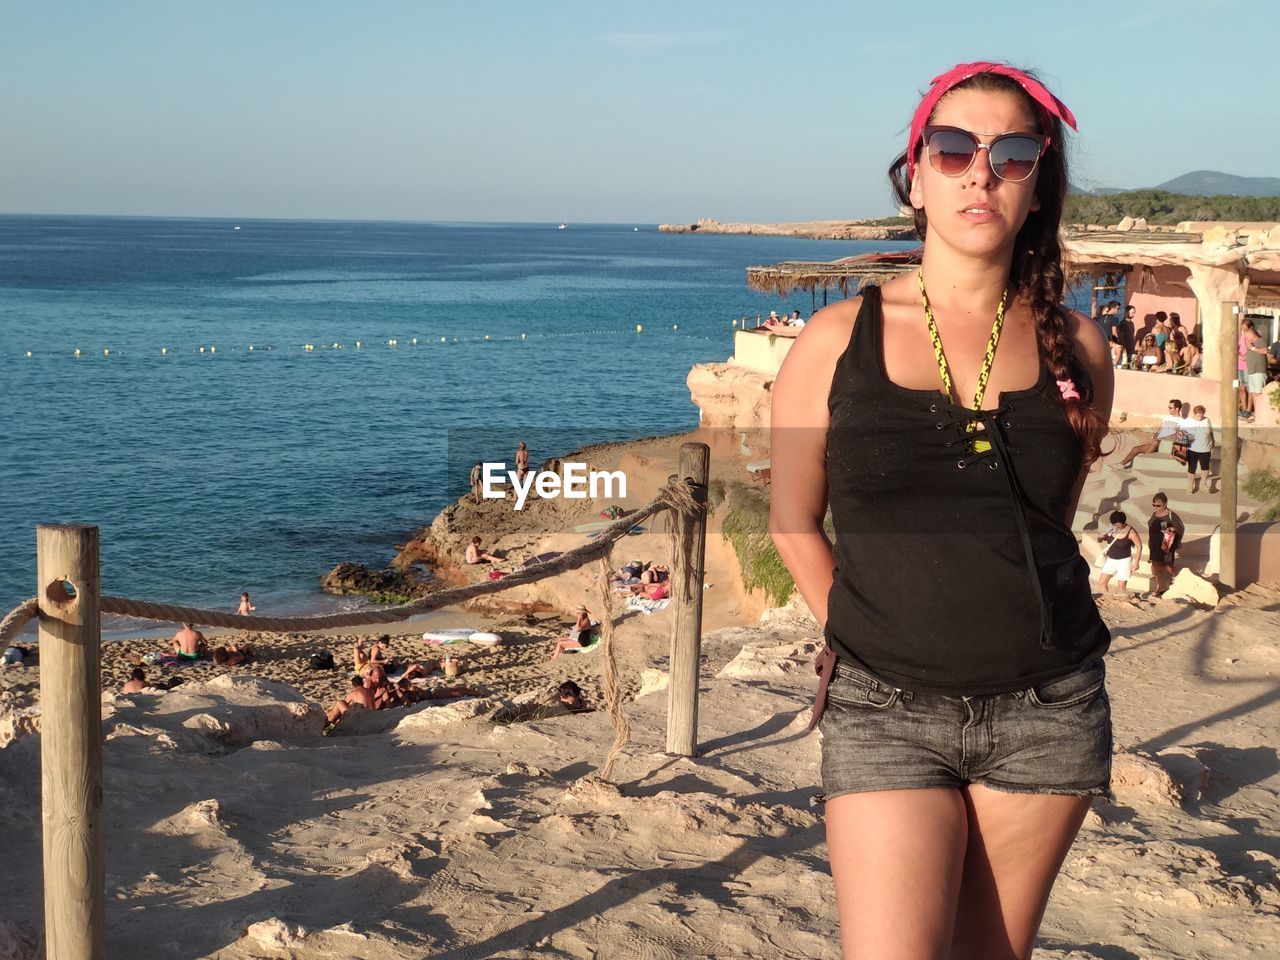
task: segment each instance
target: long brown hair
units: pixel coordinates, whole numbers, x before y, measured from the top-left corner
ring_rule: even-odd
[[[1036,119],[1037,132],[1050,137],[1050,143],[1039,165],[1036,189],[1040,209],[1030,212],[1016,237],[1009,279],[1012,298],[1026,297],[1034,318],[1040,357],[1056,380],[1073,380],[1081,398],[1063,401],[1067,419],[1083,446],[1086,467],[1101,456],[1101,442],[1108,432],[1108,421],[1092,407],[1094,393],[1093,383],[1075,355],[1074,344],[1068,333],[1068,313],[1063,304],[1065,277],[1059,231],[1068,184],[1063,125],[1057,117],[1046,115],[1015,80],[995,73],[979,73],[952,88],[1011,93],[1023,99],[1031,116]],[[906,173],[908,157],[905,151],[892,162],[888,173],[899,206],[910,206],[910,183]],[[914,209],[916,233],[924,240],[927,232],[927,218],[924,209]]]

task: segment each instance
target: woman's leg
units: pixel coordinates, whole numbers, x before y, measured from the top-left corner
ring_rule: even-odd
[[[1099,585],[1099,590],[1101,594],[1106,595],[1109,590],[1109,585],[1112,575],[1108,573],[1103,573],[1100,578]]]
[[[962,791],[968,813],[968,842],[950,960],[1028,960],[1054,881],[1089,807],[1091,799],[1070,796],[1006,793],[974,784]]]
[[[948,960],[966,843],[967,813],[960,791],[948,787],[845,794],[826,802],[827,842],[839,913],[843,956],[848,960]]]

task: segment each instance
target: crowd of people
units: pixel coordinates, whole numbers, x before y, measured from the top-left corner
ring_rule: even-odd
[[[1124,316],[1120,316],[1121,304],[1114,300],[1103,303],[1094,319],[1108,340],[1113,367],[1142,371],[1197,376],[1203,373],[1203,345],[1197,332],[1188,332],[1178,312],[1157,311],[1151,318],[1151,326],[1136,331],[1136,309],[1131,305],[1124,308]],[[1269,382],[1280,379],[1280,338],[1270,343],[1252,318],[1241,320],[1238,344],[1240,415],[1247,422],[1252,422],[1258,399]]]
[[[769,316],[760,327],[772,333],[785,336],[797,336],[807,322],[802,318],[799,310],[794,310],[791,314],[781,316],[775,311],[771,311]]]
[[[1117,301],[1110,301],[1101,305],[1095,320],[1108,340],[1113,366],[1149,372],[1171,373],[1198,376],[1202,371],[1202,347],[1198,334],[1186,330],[1178,312],[1157,311],[1149,328],[1144,328],[1140,336],[1136,329],[1136,308],[1131,305],[1125,307],[1124,316],[1120,315],[1121,304]]]
[[[414,660],[394,657],[390,652],[390,636],[385,634],[366,644],[356,641],[351,656],[350,689],[326,710],[326,735],[354,708],[380,710],[423,702],[483,696],[481,691],[463,684],[427,684],[432,677],[452,677],[445,659]],[[256,660],[255,652],[248,642],[215,647],[193,623],[183,623],[163,649],[134,659],[134,668],[120,689],[122,694],[161,693],[184,681],[180,675],[150,679],[147,673],[147,666],[166,668],[203,663],[233,667]],[[584,605],[579,607],[569,635],[554,642],[552,659],[568,651],[591,650],[600,640],[599,624]],[[559,684],[553,698],[558,709],[580,713],[590,709],[578,685],[568,679]],[[30,664],[34,649],[15,644],[0,652],[0,666],[21,668]],[[667,580],[666,566],[639,565],[638,573],[646,586]],[[475,563],[498,559],[484,551],[477,536],[468,548],[468,562]],[[246,591],[240,597],[237,613],[245,616],[257,610]],[[334,668],[332,655],[323,655],[323,667]],[[315,654],[311,666],[317,667]]]

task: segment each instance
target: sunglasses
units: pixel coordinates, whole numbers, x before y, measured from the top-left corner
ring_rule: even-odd
[[[981,143],[974,134],[959,127],[926,125],[923,137],[930,165],[938,172],[948,177],[960,177],[970,170],[979,149],[986,149],[992,171],[999,179],[1010,182],[1023,182],[1031,176],[1050,142],[1049,137],[1028,133],[1010,133],[997,136],[988,143]]]

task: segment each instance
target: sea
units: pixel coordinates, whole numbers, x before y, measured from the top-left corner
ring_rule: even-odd
[[[384,566],[397,549],[468,488],[468,468],[477,459],[513,461],[517,441],[528,441],[533,464],[587,444],[688,431],[699,421],[684,380],[693,365],[730,356],[734,321],[770,312],[812,311],[808,292],[786,300],[754,293],[746,287],[746,266],[787,260],[821,260],[912,245],[769,237],[661,234],[653,224],[571,225],[0,216],[0,614],[35,592],[35,528],[38,523],[86,522],[100,527],[103,592],[235,611],[240,591],[249,591],[260,614],[294,615],[353,608],[361,602],[321,592],[319,578],[341,560]]]

